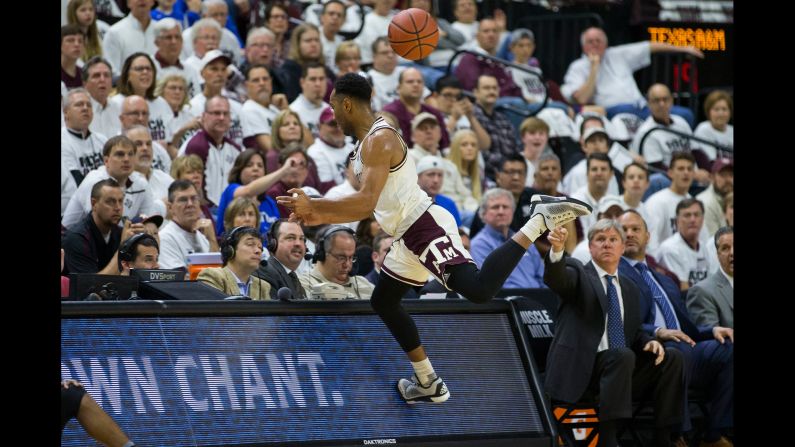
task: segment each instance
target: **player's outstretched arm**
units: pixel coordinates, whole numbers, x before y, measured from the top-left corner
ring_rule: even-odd
[[[290,221],[300,221],[307,225],[313,225],[350,222],[364,219],[370,216],[375,208],[390,171],[390,167],[399,163],[403,157],[403,149],[395,133],[390,130],[380,130],[364,140],[361,146],[363,166],[361,180],[362,186],[360,190],[350,195],[333,199],[319,198],[310,198],[298,189],[292,189],[288,191],[292,196],[277,196],[278,203],[286,207],[292,211]]]

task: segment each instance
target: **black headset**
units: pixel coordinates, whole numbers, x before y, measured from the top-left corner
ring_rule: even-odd
[[[325,244],[325,240],[330,238],[334,233],[341,232],[346,232],[352,236],[356,241],[355,232],[347,226],[339,225],[331,225],[322,232],[317,242],[315,252],[312,258],[312,262],[322,262],[326,260]]]
[[[239,226],[232,229],[224,238],[221,243],[220,248],[223,265],[226,265],[235,255],[235,248],[241,236],[248,234],[261,238],[260,234],[255,228],[247,226]]]
[[[155,237],[147,233],[137,233],[132,236],[123,242],[119,248],[118,259],[121,261],[132,262],[134,259],[134,253],[136,245],[144,239],[148,239],[152,240],[159,252],[159,245]]]
[[[271,254],[275,254],[277,250],[278,246],[278,227],[284,222],[288,219],[277,219],[270,227],[268,232],[266,234],[267,242],[266,240],[267,249]]]

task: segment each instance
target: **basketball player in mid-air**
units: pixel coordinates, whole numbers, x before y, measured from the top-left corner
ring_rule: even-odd
[[[356,221],[374,214],[383,230],[394,237],[394,241],[383,263],[379,280],[371,298],[371,304],[410,359],[415,372],[414,380],[400,379],[396,385],[401,395],[408,403],[424,401],[440,403],[447,400],[450,394],[442,379],[436,374],[423,348],[414,321],[401,304],[401,298],[411,286],[422,286],[427,282],[429,272],[448,289],[459,293],[471,301],[481,303],[491,300],[533,242],[546,231],[591,212],[587,204],[568,198],[537,195],[532,198],[531,217],[521,230],[488,256],[479,270],[462,243],[454,219],[450,213],[434,203],[418,185],[415,165],[400,134],[382,118],[375,118],[370,107],[371,87],[365,78],[350,72],[338,78],[331,96],[331,104],[339,125],[346,135],[356,137],[359,143],[351,156],[355,174],[363,184],[358,192],[337,199],[310,198],[300,189],[289,189],[290,196],[277,197],[278,202],[291,210],[290,220],[310,225]]]

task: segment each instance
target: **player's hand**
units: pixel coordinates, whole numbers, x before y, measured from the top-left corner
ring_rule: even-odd
[[[563,251],[566,239],[567,239],[568,231],[567,229],[561,226],[562,227],[557,227],[549,232],[547,238],[551,245],[553,252],[556,253]]]
[[[662,328],[657,331],[657,336],[658,340],[665,341],[685,342],[694,347],[696,343],[686,334],[680,330],[670,329],[662,329]]]
[[[287,191],[291,196],[277,196],[277,203],[291,210],[289,221],[311,226],[319,224],[323,222],[315,217],[312,209],[311,200],[301,188],[294,188]]]
[[[645,345],[643,349],[644,351],[651,352],[657,356],[654,363],[655,366],[659,365],[663,360],[665,356],[665,351],[662,345],[656,340],[652,340]]]

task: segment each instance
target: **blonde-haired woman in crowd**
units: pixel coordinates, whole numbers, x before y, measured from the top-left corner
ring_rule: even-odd
[[[458,169],[464,184],[467,188],[471,190],[473,198],[480,202],[482,197],[483,187],[484,183],[482,180],[484,173],[482,162],[479,161],[478,152],[478,145],[476,133],[469,129],[463,129],[456,132],[453,136],[447,157]]]
[[[200,117],[194,116],[191,112],[190,98],[188,96],[188,82],[184,77],[178,74],[171,74],[158,81],[155,91],[155,96],[163,98],[168,104],[173,114],[173,117],[169,124],[169,132],[173,135],[168,144],[169,153],[176,157],[179,148],[192,134],[200,128]]]
[[[79,26],[84,36],[84,53],[81,58],[84,62],[95,56],[102,56],[102,37],[109,28],[108,24],[97,19],[96,10],[94,6],[94,0],[70,0],[67,6],[67,23]]]

